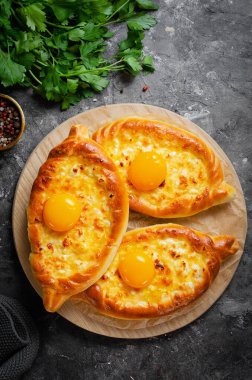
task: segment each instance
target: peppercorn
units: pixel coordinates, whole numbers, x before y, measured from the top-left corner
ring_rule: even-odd
[[[151,88],[149,86],[145,85],[142,89],[143,92],[145,92],[149,90]]]
[[[1,99],[0,97],[0,147],[5,147],[11,143],[17,138],[21,131],[21,120],[19,112],[17,110],[8,99],[3,98]]]

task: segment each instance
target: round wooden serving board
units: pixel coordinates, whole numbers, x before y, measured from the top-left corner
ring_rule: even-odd
[[[110,337],[127,338],[141,338],[150,337],[170,332],[185,326],[203,314],[221,295],[231,280],[236,269],[243,251],[247,228],[246,206],[239,180],[231,163],[225,154],[213,139],[199,127],[188,120],[174,113],[162,108],[140,104],[118,104],[96,108],[72,117],[60,125],[47,135],[38,145],[29,158],[23,170],[17,185],[13,208],[13,227],[14,239],[19,259],[25,273],[34,288],[40,294],[40,289],[33,277],[29,263],[30,246],[28,241],[26,211],[30,195],[31,187],[41,165],[47,158],[49,151],[67,137],[71,126],[75,124],[84,124],[89,128],[90,134],[100,127],[117,119],[132,116],[138,116],[167,122],[196,134],[210,146],[221,160],[226,181],[235,187],[237,193],[235,198],[231,203],[214,207],[193,217],[169,220],[151,218],[136,213],[130,212],[129,229],[160,223],[176,222],[213,235],[220,234],[232,234],[238,239],[241,248],[238,253],[222,264],[219,274],[209,289],[195,302],[173,315],[155,319],[136,321],[120,320],[100,315],[83,302],[75,300],[70,300],[59,310],[59,314],[73,323],[87,330]]]

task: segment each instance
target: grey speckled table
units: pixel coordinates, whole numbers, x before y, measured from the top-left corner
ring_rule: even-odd
[[[155,55],[156,72],[148,77],[140,76],[133,80],[118,76],[113,78],[109,87],[104,93],[96,97],[96,102],[91,99],[83,101],[66,112],[60,112],[58,107],[44,103],[28,90],[14,90],[10,93],[22,104],[26,118],[26,131],[21,141],[15,148],[0,155],[0,292],[20,299],[28,307],[36,322],[41,336],[41,344],[38,356],[29,372],[24,376],[24,380],[97,379],[180,379],[252,379],[252,286],[251,223],[247,241],[246,248],[239,267],[228,289],[210,310],[192,324],[171,334],[139,341],[131,341],[111,339],[89,333],[76,327],[55,314],[46,313],[39,298],[32,289],[20,267],[13,244],[11,224],[12,203],[16,182],[29,155],[44,136],[64,120],[80,112],[104,104],[127,102],[142,102],[165,107],[192,118],[197,118],[201,114],[200,124],[219,144],[228,155],[237,171],[247,200],[248,216],[251,222],[252,148],[252,111],[251,107],[252,55],[251,41],[252,7],[250,0],[168,0],[160,2],[161,7],[158,13],[159,24],[149,32],[145,40],[146,50]],[[142,89],[144,84],[150,85],[150,90],[144,93]]]

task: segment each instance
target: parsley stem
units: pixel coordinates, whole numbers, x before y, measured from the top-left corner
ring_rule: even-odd
[[[29,72],[34,79],[35,80],[41,85],[42,85],[42,83],[35,75],[30,69]]]
[[[126,0],[125,3],[124,3],[110,15],[107,20],[108,21],[112,18],[113,18],[116,13],[117,13],[128,4],[130,0]]]
[[[29,82],[30,87],[31,85],[36,91],[38,88],[38,86],[35,86],[33,83]]]
[[[100,25],[105,26],[112,25],[117,23],[121,23],[128,20],[132,17],[138,15],[134,12],[130,17],[128,16],[120,17],[117,19],[107,22],[103,24]]]
[[[106,26],[122,22],[124,20],[120,19],[116,19],[118,20],[114,20],[107,22],[103,24],[99,24],[99,26]]]
[[[122,57],[121,59],[109,65],[109,67],[112,67],[122,62],[123,61]],[[107,65],[107,67],[108,67],[108,66]]]
[[[85,74],[88,73],[94,73],[102,71],[107,71],[120,70],[125,68],[125,66],[123,65],[119,65],[120,62],[122,62],[122,58],[121,60],[117,61],[110,65],[92,69],[88,70],[76,71],[68,72],[67,74],[63,74],[59,73],[61,77],[68,77]]]
[[[16,43],[16,41],[10,36],[8,36],[8,40],[13,41],[11,42]]]
[[[51,36],[52,36],[52,34],[46,27],[45,31]]]
[[[54,56],[53,55],[51,51],[52,50],[47,50],[52,59],[52,63],[54,67],[55,65],[55,61],[57,65],[58,62]]]
[[[48,65],[38,60],[36,60],[37,62],[38,63],[43,66],[46,67],[48,67]]]
[[[36,64],[34,64],[34,68],[35,67],[39,70],[41,70],[41,67]]]
[[[47,21],[45,21],[45,23],[51,26],[53,26],[57,28],[63,29],[67,29],[69,30],[74,28],[77,26],[66,26],[57,24]]]
[[[108,67],[97,68],[89,70],[85,70],[77,72],[77,71],[70,72],[67,74],[60,74],[61,77],[69,77],[76,76],[89,73],[96,73],[102,71],[111,71],[120,69],[124,67],[125,66],[120,66],[112,68]]]

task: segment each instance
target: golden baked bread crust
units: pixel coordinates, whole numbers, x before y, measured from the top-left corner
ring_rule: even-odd
[[[112,261],[126,229],[128,220],[128,198],[126,190],[115,165],[99,145],[87,137],[87,128],[77,125],[72,127],[68,138],[50,152],[47,160],[41,167],[32,188],[28,210],[28,232],[31,245],[30,263],[35,277],[42,287],[44,305],[47,310],[52,312],[57,310],[70,296],[84,290],[97,281],[106,270]],[[76,196],[82,207],[80,219],[72,229],[64,233],[54,232],[43,223],[43,207],[46,200],[53,194],[58,192],[68,192]]]
[[[236,253],[239,247],[237,240],[231,236],[217,236],[213,237],[177,224],[164,224],[134,230],[126,233],[112,264],[99,281],[84,292],[74,297],[96,307],[102,314],[125,319],[136,319],[158,317],[169,314],[193,301],[206,291],[218,273],[222,261],[227,257]],[[149,285],[141,289],[134,289],[127,286],[120,278],[118,271],[119,262],[123,256],[131,251],[144,253],[152,258],[155,265],[155,277]]]
[[[118,120],[101,128],[93,134],[92,138],[101,145],[117,165],[122,177],[127,184],[129,196],[130,208],[136,211],[155,217],[163,218],[186,217],[207,209],[212,206],[227,202],[233,198],[235,191],[233,187],[225,183],[220,161],[209,147],[198,137],[184,130],[162,122],[138,118],[127,118]],[[165,182],[156,189],[147,192],[139,191],[128,181],[127,174],[129,165],[137,152],[150,150],[161,155],[167,160],[167,176]]]

